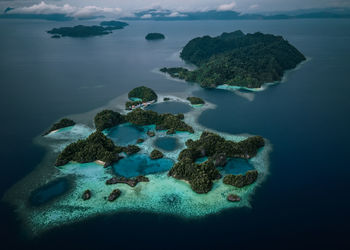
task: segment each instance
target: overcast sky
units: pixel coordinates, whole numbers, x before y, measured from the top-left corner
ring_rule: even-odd
[[[31,13],[38,13],[38,14],[55,12],[62,13],[67,13],[73,16],[82,16],[94,13],[98,13],[102,14],[107,13],[123,15],[125,13],[131,12],[136,10],[154,8],[159,8],[168,9],[176,11],[199,11],[213,9],[224,11],[225,10],[233,10],[241,12],[267,12],[274,11],[316,8],[339,7],[350,7],[350,0],[213,0],[127,0],[0,0],[0,7],[4,9],[9,6],[19,8],[22,12]]]

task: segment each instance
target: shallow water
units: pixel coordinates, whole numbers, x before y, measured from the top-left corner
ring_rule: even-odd
[[[141,175],[144,175],[157,173],[164,172],[168,170],[173,166],[174,162],[169,159],[162,159],[152,160],[148,155],[140,154],[136,154],[122,159],[117,163],[113,164],[113,170],[115,174],[129,178],[134,177]]]
[[[164,102],[157,104],[152,105],[148,108],[146,109],[152,110],[159,113],[170,113],[174,114],[185,113],[190,112],[192,108],[188,105],[184,103],[178,102],[166,101],[168,102]]]
[[[221,170],[220,172],[225,175],[228,174],[244,174],[248,171],[251,170],[255,169],[254,168],[248,160],[244,159],[232,159],[227,162],[227,163]]]

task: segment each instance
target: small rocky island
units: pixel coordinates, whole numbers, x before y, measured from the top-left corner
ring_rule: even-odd
[[[188,42],[181,52],[180,57],[185,61],[198,67],[194,70],[190,70],[181,67],[169,68],[163,67],[160,71],[168,74],[173,77],[185,80],[191,82],[198,82],[202,88],[215,88],[220,85],[237,86],[251,88],[259,88],[265,83],[280,82],[285,71],[293,69],[300,63],[306,59],[304,55],[282,37],[258,32],[253,34],[245,34],[239,30],[231,33],[224,33],[220,36],[214,37],[207,36],[195,38]]]
[[[76,124],[73,120],[65,118],[62,119],[58,122],[52,125],[52,126],[49,130],[44,133],[44,135],[46,135],[52,132],[57,131],[60,129],[67,127],[74,126]]]
[[[68,27],[54,28],[46,32],[52,35],[52,38],[69,37],[88,37],[105,35],[110,34],[112,30],[122,29],[129,24],[126,24],[128,23],[117,21],[103,21],[99,25],[87,26],[83,25],[79,25],[72,27]]]
[[[198,97],[188,97],[187,100],[190,101],[191,104],[194,105],[200,105],[205,104],[204,100]]]
[[[150,33],[146,35],[145,38],[147,40],[161,40],[165,39],[165,35],[160,33]]]
[[[131,110],[136,108],[145,107],[153,103],[157,102],[158,97],[157,95],[153,90],[149,88],[144,86],[140,86],[135,88],[128,93],[128,97],[130,101],[125,102],[125,107],[127,110]]]

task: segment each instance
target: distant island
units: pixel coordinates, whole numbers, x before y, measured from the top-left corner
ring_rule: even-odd
[[[165,36],[163,34],[159,33],[150,33],[146,35],[145,39],[148,40],[160,40],[165,39]]]
[[[191,104],[194,105],[198,105],[205,104],[205,101],[202,99],[198,97],[188,97],[187,100],[190,101]]]
[[[229,33],[223,33],[222,35],[215,37],[206,36],[193,39],[185,46],[181,52],[180,57],[184,60],[197,66],[198,68],[192,71],[181,67],[169,68],[163,67],[160,71],[166,73],[175,78],[183,79],[192,82],[198,82],[204,88],[215,88],[220,85],[238,86],[250,88],[259,88],[265,83],[276,82],[281,80],[285,71],[295,68],[298,64],[306,59],[304,55],[282,37],[258,32],[253,34],[244,34],[241,30]]]
[[[46,32],[48,33],[54,36],[51,37],[53,38],[68,37],[88,37],[105,35],[110,34],[112,30],[122,29],[129,24],[126,24],[128,23],[117,21],[103,21],[99,25],[87,26],[83,25],[79,25],[72,27],[68,27],[54,28]]]

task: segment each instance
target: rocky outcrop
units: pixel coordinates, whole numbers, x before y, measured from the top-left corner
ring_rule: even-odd
[[[162,152],[156,149],[155,149],[151,152],[150,157],[153,161],[154,160],[163,158],[163,156],[164,156]]]
[[[143,138],[139,138],[137,141],[137,144],[143,143],[145,140]]]
[[[126,184],[132,187],[134,187],[140,182],[149,182],[149,179],[147,177],[143,176],[138,176],[134,178],[116,177],[112,177],[112,178],[107,180],[106,183],[108,185],[110,185],[120,183]]]
[[[238,202],[242,199],[237,195],[233,194],[229,194],[227,197],[227,200],[231,202]]]
[[[82,196],[82,199],[85,200],[89,200],[90,199],[92,195],[90,190],[85,190]]]
[[[155,132],[150,130],[149,131],[148,129],[147,134],[149,137],[154,137],[155,136]]]
[[[108,201],[113,201],[117,199],[121,194],[121,191],[118,189],[114,189],[110,194],[108,197]]]

